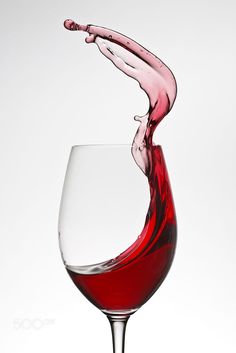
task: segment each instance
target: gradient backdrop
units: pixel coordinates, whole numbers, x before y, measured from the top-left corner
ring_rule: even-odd
[[[0,192],[1,227],[0,310],[1,353],[84,352],[112,352],[108,320],[80,294],[68,277],[62,265],[57,243],[57,217],[63,180],[71,145],[87,143],[131,143],[138,124],[133,119],[134,114],[144,114],[147,108],[147,99],[136,82],[120,72],[100,54],[95,46],[84,44],[85,33],[68,33],[62,25],[65,18],[72,18],[82,23],[93,23],[117,30],[135,39],[161,58],[174,71],[178,84],[178,95],[174,108],[161,124],[155,136],[156,142],[162,144],[172,184],[178,219],[178,246],[174,264],[168,277],[158,292],[128,322],[126,352],[194,353],[205,352],[235,353],[236,343],[235,333],[236,319],[236,281],[235,182],[236,178],[235,155],[236,104],[235,97],[236,23],[235,18],[236,4],[234,0],[121,1],[47,1],[1,1],[0,40],[1,49],[0,150],[1,173]]]

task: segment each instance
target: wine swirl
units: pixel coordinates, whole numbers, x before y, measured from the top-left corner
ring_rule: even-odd
[[[137,81],[143,91],[147,94],[149,101],[149,108],[147,113],[142,116],[135,115],[135,120],[140,122],[132,144],[131,152],[136,163],[148,179],[150,191],[150,202],[144,227],[137,239],[131,246],[115,258],[95,265],[80,267],[67,267],[73,280],[77,283],[76,274],[99,274],[101,282],[103,274],[104,282],[110,271],[122,270],[127,272],[138,267],[142,260],[144,270],[151,272],[145,260],[147,256],[151,257],[154,265],[158,268],[153,276],[153,288],[157,289],[165,277],[171,265],[176,245],[176,220],[173,200],[167,171],[161,147],[154,145],[152,140],[154,131],[159,123],[170,111],[175,101],[177,90],[176,80],[171,70],[156,56],[132,39],[118,32],[102,27],[91,25],[81,25],[67,19],[64,23],[65,28],[74,31],[86,31],[89,35],[86,39],[86,43],[96,43],[101,53],[106,57],[120,70]],[[83,293],[82,281],[86,281],[86,276],[79,278],[80,288]],[[91,295],[86,292],[87,297]]]

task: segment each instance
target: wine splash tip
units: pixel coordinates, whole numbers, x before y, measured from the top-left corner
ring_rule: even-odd
[[[64,26],[67,30],[74,31],[80,30],[82,31],[86,31],[88,27],[89,26],[85,25],[78,24],[74,21],[70,19],[66,19],[64,22]]]

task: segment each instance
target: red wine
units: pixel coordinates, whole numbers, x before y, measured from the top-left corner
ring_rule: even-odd
[[[150,104],[148,112],[143,116],[135,116],[135,120],[139,121],[140,125],[134,138],[131,151],[135,161],[148,180],[150,192],[150,202],[143,230],[135,242],[127,249],[115,258],[96,265],[78,267],[66,265],[67,271],[78,288],[94,305],[105,311],[122,311],[136,309],[143,305],[158,288],[169,271],[174,255],[176,244],[176,220],[173,200],[167,171],[161,147],[153,144],[152,139],[155,128],[171,109],[175,101],[177,88],[174,76],[170,69],[157,57],[135,41],[117,32],[101,27],[90,25],[80,25],[71,20],[65,20],[64,25],[67,29],[87,31],[90,35],[86,39],[87,43],[95,42],[102,54],[112,61],[114,65],[126,74],[138,81],[139,85],[148,95]]]
[[[155,167],[149,180],[152,197],[145,224],[143,231],[135,243],[127,250],[115,259],[116,264],[111,270],[99,273],[91,274],[83,274],[77,273],[68,269],[68,272],[75,284],[88,299],[99,308],[108,311],[121,311],[139,308],[143,304],[144,304],[157,289],[164,279],[171,265],[174,254],[176,242],[176,225],[174,207],[168,177],[162,152],[160,145],[152,148],[152,157],[155,162]]]

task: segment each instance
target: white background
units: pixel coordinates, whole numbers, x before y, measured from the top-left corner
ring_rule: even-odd
[[[132,120],[135,114],[145,114],[147,107],[147,100],[137,83],[120,72],[100,54],[95,46],[84,44],[84,33],[72,33],[65,30],[62,25],[65,18],[72,18],[81,23],[92,23],[117,30],[136,40],[161,58],[174,71],[178,84],[178,96],[172,111],[161,124],[155,136],[157,142],[162,144],[168,167],[177,210],[179,239],[175,262],[168,277],[158,292],[128,322],[126,352],[158,351],[162,353],[177,352],[235,352],[236,298],[235,267],[236,263],[235,216],[235,117],[236,113],[235,94],[235,26],[235,0],[124,1],[46,1],[10,1],[1,4],[0,38],[1,42],[0,158],[1,164],[0,202],[1,218],[0,330],[1,334],[0,351],[4,353],[23,352],[111,352],[111,339],[107,319],[80,294],[68,277],[61,262],[57,239],[57,223],[59,203],[66,165],[71,145],[87,143],[131,143],[138,124]]]

